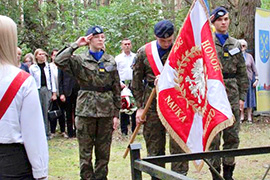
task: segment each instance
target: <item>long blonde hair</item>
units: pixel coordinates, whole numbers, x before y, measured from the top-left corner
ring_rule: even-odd
[[[17,26],[15,22],[10,18],[6,16],[0,15],[0,64],[11,64],[17,66],[18,66],[17,55]]]
[[[46,61],[44,62],[48,61],[48,55],[43,49],[39,48],[35,50],[34,55],[34,63],[36,63],[37,65],[38,62],[36,58],[37,54],[41,51],[45,53],[46,57]]]

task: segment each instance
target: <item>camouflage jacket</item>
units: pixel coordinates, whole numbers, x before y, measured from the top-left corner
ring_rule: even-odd
[[[245,61],[243,57],[240,44],[236,39],[229,36],[223,46],[221,44],[217,38],[215,39],[215,43],[218,56],[221,62],[223,76],[227,94],[231,105],[239,105],[239,100],[243,100],[244,101],[246,96],[246,92],[248,88],[248,83],[249,85],[246,69]],[[231,50],[236,50],[235,52]]]
[[[55,64],[61,69],[76,78],[81,88],[84,87],[96,87],[100,88],[109,87],[111,90],[104,92],[93,91],[85,90],[80,90],[78,94],[76,110],[76,115],[84,117],[118,117],[119,113],[121,100],[120,95],[121,90],[119,77],[115,62],[113,56],[104,53],[101,59],[97,61],[90,55],[88,50],[84,53],[76,55],[72,55],[76,48],[74,43],[69,46],[67,46],[60,51],[57,55],[55,60]],[[102,62],[105,70],[101,73],[99,66]]]
[[[154,84],[155,76],[152,70],[146,55],[145,49],[145,45],[138,50],[134,60],[133,71],[133,75],[132,86],[131,84],[133,94],[138,108],[144,108],[153,88],[154,88]],[[155,112],[156,110],[156,98],[154,98],[154,99],[150,106],[149,111]],[[163,64],[165,64],[165,62],[169,54],[169,52],[167,52],[161,59]]]

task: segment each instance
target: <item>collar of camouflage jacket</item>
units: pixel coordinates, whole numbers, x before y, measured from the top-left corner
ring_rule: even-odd
[[[101,60],[96,61],[98,60],[94,60],[96,59],[91,55],[90,55],[88,50],[84,52],[83,55],[83,59],[90,61],[97,62],[95,63],[107,61],[108,63],[110,60],[110,59],[109,55],[105,52],[104,53],[100,59]]]

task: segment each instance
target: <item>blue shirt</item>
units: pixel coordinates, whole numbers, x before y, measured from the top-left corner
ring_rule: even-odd
[[[164,56],[163,55],[170,51],[172,47],[172,45],[167,49],[162,49],[160,45],[159,45],[157,41],[157,48],[160,59]]]
[[[104,51],[100,50],[102,51],[96,52],[92,52],[94,51],[89,50],[89,54],[93,56],[95,60],[99,61],[104,53]]]
[[[216,36],[221,44],[223,46],[225,42],[228,38],[229,37],[228,33],[224,34],[222,34],[216,33]]]

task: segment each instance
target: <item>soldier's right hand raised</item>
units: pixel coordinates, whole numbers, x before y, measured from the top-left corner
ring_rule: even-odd
[[[88,36],[84,36],[79,38],[75,43],[80,47],[80,46],[84,46],[89,44],[91,39],[93,36],[93,34],[89,34]]]

